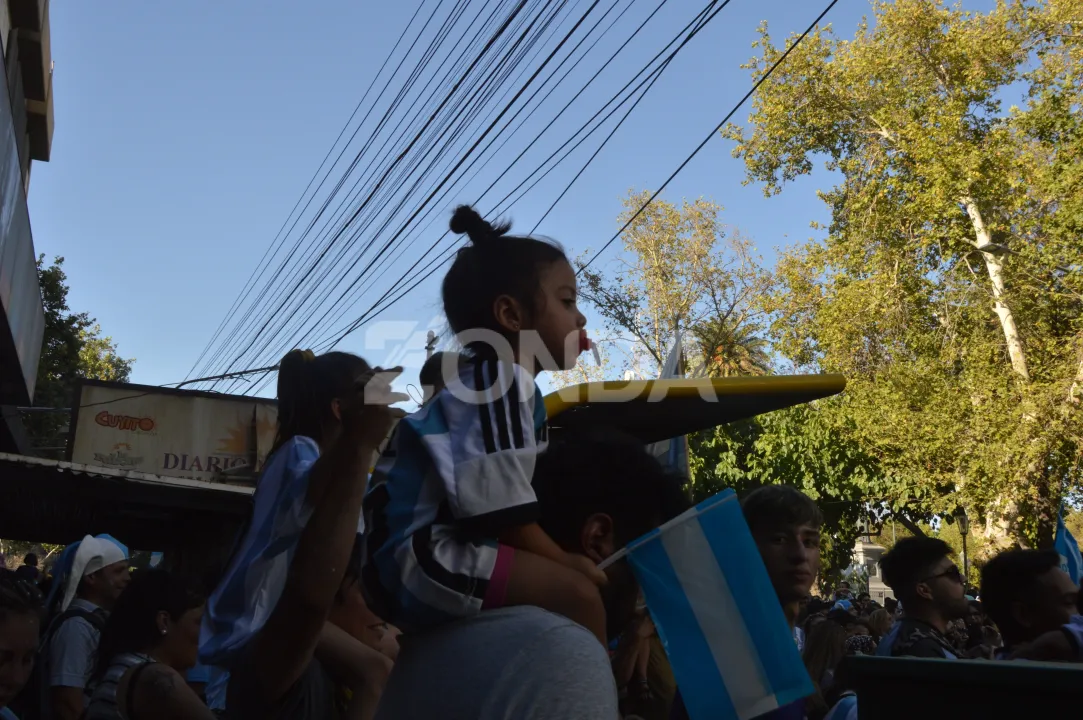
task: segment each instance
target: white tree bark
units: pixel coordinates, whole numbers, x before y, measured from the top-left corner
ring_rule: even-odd
[[[1003,275],[1003,261],[997,253],[988,251],[981,252],[991,282],[994,301],[994,309],[999,319],[1006,342],[1013,370],[1028,383],[1030,378],[1024,349],[1013,314],[1005,299],[1006,291]],[[961,200],[971,220],[976,239],[975,247],[979,249],[993,244],[991,236],[975,199],[971,197],[965,197]]]
[[[1076,375],[1069,390],[1067,401],[1072,404],[1080,404],[1083,399],[1083,361],[1081,361],[1078,367]]]

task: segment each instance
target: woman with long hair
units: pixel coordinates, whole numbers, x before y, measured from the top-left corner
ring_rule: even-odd
[[[388,405],[410,398],[392,391],[390,382],[402,369],[382,370],[347,352],[317,354],[296,348],[281,360],[278,375],[278,435],[258,479],[250,522],[208,603],[201,634],[200,657],[205,664],[221,667],[230,673],[226,703],[228,716],[242,720],[327,720],[335,717],[338,687],[347,686],[353,693],[348,718],[367,720],[374,715],[388,659],[327,620],[341,586],[360,523],[367,474],[395,419],[404,414]]]
[[[92,693],[84,718],[90,720],[213,720],[214,716],[185,681],[184,673],[196,664],[199,632],[204,602],[203,597],[178,577],[164,570],[146,570],[137,573],[117,601],[102,631],[98,652],[98,663],[90,685]]]
[[[806,642],[804,658],[806,668],[815,686],[815,693],[808,698],[806,706],[809,720],[819,720],[825,716],[829,708],[825,700],[825,696],[831,688],[836,667],[845,655],[848,633],[839,623],[829,620],[818,625],[812,630]]]

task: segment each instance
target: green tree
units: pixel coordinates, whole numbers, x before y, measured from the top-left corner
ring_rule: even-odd
[[[773,280],[758,264],[747,239],[721,225],[719,206],[702,199],[680,205],[656,200],[630,225],[623,238],[626,252],[612,275],[588,270],[584,293],[608,321],[611,338],[623,337],[639,348],[653,370],[662,364],[678,329],[684,329],[686,354],[693,371],[717,377],[767,374],[772,370],[770,341],[763,335],[765,312],[760,302]],[[850,564],[859,521],[867,512],[868,499],[884,493],[877,463],[830,424],[838,419],[822,409],[834,400],[782,411],[701,432],[690,437],[690,487],[697,502],[728,487],[743,493],[764,484],[781,483],[794,485],[819,503],[824,512],[824,577],[836,578]],[[625,210],[617,221],[623,225],[648,197],[633,191],[625,200]],[[612,377],[615,369],[614,344],[603,345],[603,373]],[[593,366],[575,376],[575,380],[598,379]]]
[[[1070,533],[1078,540],[1083,537],[1083,511],[1073,508],[1066,508],[1064,518],[1065,524]]]
[[[756,372],[769,368],[769,358],[758,335],[763,313],[756,300],[770,286],[770,275],[763,270],[753,252],[751,243],[737,232],[727,232],[719,218],[722,207],[702,198],[679,205],[656,199],[636,217],[622,235],[625,253],[616,261],[618,267],[610,273],[589,269],[582,272],[584,295],[604,317],[614,338],[623,338],[633,347],[631,366],[653,376],[662,365],[678,331],[684,331],[684,347],[690,373],[732,373],[741,367]],[[630,191],[617,222],[623,226],[647,200],[650,193]]]
[[[954,553],[957,564],[963,570],[963,551],[962,536],[958,522],[947,522],[945,518],[937,518],[934,524],[923,521],[916,525],[921,534],[941,539],[949,545]],[[988,546],[989,542],[981,532],[972,527],[967,535],[968,575],[968,583],[976,587],[980,585],[980,575],[982,559],[986,559],[993,554]],[[874,542],[888,550],[892,549],[897,542],[917,534],[901,524],[892,525],[890,518],[883,525],[879,537],[874,538]]]
[[[23,541],[0,539],[0,551],[8,568],[13,569],[21,565],[26,553],[35,553],[39,561],[39,569],[43,569],[46,564],[51,564],[51,559],[53,559],[64,549],[63,545],[35,543]]]
[[[989,13],[971,13],[936,0],[873,1],[874,23],[862,22],[853,39],[843,40],[824,27],[811,34],[761,88],[755,99],[750,128],[726,127],[751,181],[762,183],[769,196],[822,161],[839,183],[819,194],[832,213],[824,238],[783,253],[776,271],[776,290],[767,303],[777,350],[795,365],[847,374],[849,402],[827,405],[850,422],[832,422],[875,459],[890,483],[882,503],[908,521],[953,513],[960,505],[984,525],[990,549],[1012,542],[1048,542],[1060,494],[1080,485],[1079,456],[1083,425],[1078,388],[1083,384],[1083,193],[1080,169],[1083,128],[1077,3],[1065,1],[1001,2]],[[758,79],[781,52],[763,26],[756,45],[762,53],[747,66]],[[1022,86],[1027,92],[1023,107],[1004,108],[1004,97]]]
[[[62,257],[55,258],[52,265],[46,266],[43,255],[38,258],[37,264],[45,316],[45,326],[34,399],[35,407],[62,409],[69,407],[74,398],[75,389],[79,379],[94,379],[127,382],[134,359],[121,358],[111,337],[101,335],[100,326],[86,313],[73,313],[67,304],[69,290]],[[24,421],[38,454],[48,457],[62,457],[65,442],[64,429],[68,421],[67,413],[61,411],[33,413],[27,416]]]
[[[723,318],[710,318],[702,321],[691,328],[691,332],[701,350],[702,360],[706,374],[712,377],[728,377],[742,375],[768,375],[772,369],[769,340],[758,334],[759,328],[735,325]]]
[[[854,543],[858,539],[860,523],[869,513],[886,484],[878,463],[834,423],[845,419],[845,414],[830,411],[831,404],[848,402],[845,397],[785,409],[692,435],[689,439],[693,495],[697,501],[730,486],[741,494],[766,484],[786,484],[794,486],[817,502],[824,516],[821,578],[832,583],[851,562]]]

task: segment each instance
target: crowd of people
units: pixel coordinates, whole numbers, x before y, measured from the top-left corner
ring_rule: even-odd
[[[445,314],[465,351],[434,356],[421,375],[428,388],[422,408],[406,417],[391,406],[405,397],[391,391],[392,376],[349,353],[291,351],[279,365],[278,436],[259,478],[250,519],[227,564],[197,579],[167,568],[130,571],[128,548],[111,536],[88,536],[66,548],[55,565],[48,597],[43,597],[35,561],[0,575],[0,718],[34,720],[372,719],[686,719],[688,715],[664,648],[627,561],[598,567],[627,544],[690,509],[684,478],[663,466],[636,440],[603,427],[550,441],[544,404],[534,379],[539,372],[569,368],[588,343],[576,301],[576,275],[558,245],[495,227],[466,207],[456,210],[451,230],[469,235],[442,285]],[[811,499],[788,485],[766,485],[743,496],[740,507],[773,588],[780,623],[787,622],[815,692],[762,716],[776,720],[856,718],[860,697],[846,658],[859,655],[955,659],[1079,659],[1083,635],[1075,619],[1078,589],[1060,569],[1056,552],[1008,550],[983,566],[981,589],[968,592],[948,546],[933,537],[900,540],[881,560],[882,574],[897,599],[880,606],[842,582],[826,600],[809,594],[820,573],[821,511]]]

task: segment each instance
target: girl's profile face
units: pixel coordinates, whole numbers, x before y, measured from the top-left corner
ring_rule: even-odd
[[[185,612],[175,621],[167,617],[166,633],[162,637],[162,643],[174,669],[184,671],[194,667],[198,660],[199,635],[204,606],[200,605]]]
[[[544,370],[567,370],[574,366],[579,353],[579,334],[586,324],[586,319],[577,306],[578,294],[574,270],[567,261],[561,260],[545,266],[540,275],[536,313],[535,330],[550,357],[556,362],[557,367],[547,367],[550,363],[543,353],[539,359]]]

